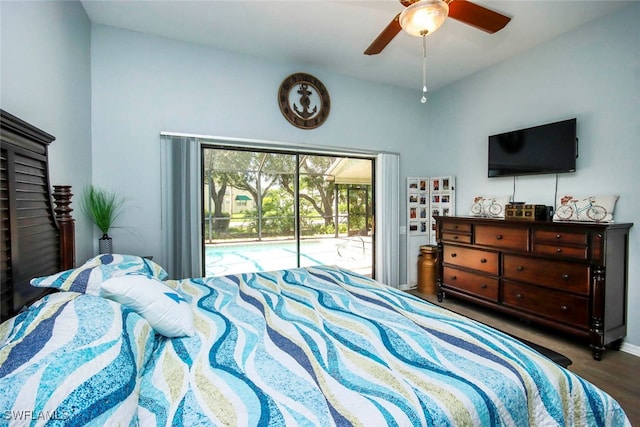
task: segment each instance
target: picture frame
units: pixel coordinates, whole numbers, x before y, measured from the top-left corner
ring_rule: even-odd
[[[436,225],[434,217],[454,215],[455,209],[455,176],[427,177],[417,177],[407,177],[406,186],[406,231],[407,275],[407,283],[410,288],[417,284],[417,267],[416,258],[419,254],[419,246],[424,245],[435,245]]]

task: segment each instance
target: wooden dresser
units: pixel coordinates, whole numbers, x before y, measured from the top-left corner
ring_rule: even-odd
[[[631,223],[568,223],[462,217],[436,217],[438,249],[437,277],[438,283],[438,300],[442,301],[447,294],[462,298],[568,333],[588,339],[595,360],[600,360],[606,345],[618,349],[626,334],[628,250],[628,239]]]

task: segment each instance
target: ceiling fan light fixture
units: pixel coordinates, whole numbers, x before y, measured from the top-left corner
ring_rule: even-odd
[[[420,0],[407,7],[400,15],[399,21],[401,26],[404,31],[413,36],[424,36],[433,33],[443,24],[449,13],[449,6],[444,0]]]

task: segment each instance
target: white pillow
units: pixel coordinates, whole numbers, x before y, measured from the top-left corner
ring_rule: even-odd
[[[137,274],[132,274],[123,276],[114,277],[102,282],[100,296],[117,302],[135,311],[147,320],[156,332],[170,338],[174,337],[193,336],[195,332],[194,328],[193,313],[187,301],[182,295],[159,280],[149,276]]]
[[[563,195],[558,198],[553,219],[557,221],[579,221],[602,222],[612,222],[615,206],[619,196],[615,195],[583,196]]]
[[[505,205],[510,202],[510,196],[499,196],[495,197],[485,196],[475,196],[470,209],[470,215],[480,217],[501,218],[505,218]]]

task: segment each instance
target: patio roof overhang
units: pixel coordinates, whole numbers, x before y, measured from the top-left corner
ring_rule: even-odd
[[[372,161],[369,159],[343,158],[339,158],[330,166],[326,173],[328,175],[327,179],[333,181],[337,184],[372,184]]]

